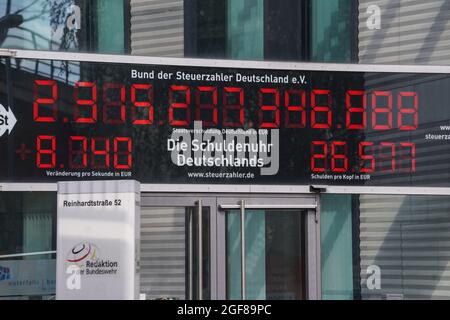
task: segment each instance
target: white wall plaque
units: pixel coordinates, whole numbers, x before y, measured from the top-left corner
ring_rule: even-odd
[[[140,187],[139,183],[133,180],[120,181],[98,181],[64,182],[58,183],[57,252],[56,299],[94,299],[98,300],[115,299],[139,299],[139,243]]]

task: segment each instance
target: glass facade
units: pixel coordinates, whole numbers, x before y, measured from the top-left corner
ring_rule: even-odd
[[[352,206],[352,195],[338,195],[329,194],[321,196],[321,220],[320,224],[321,232],[321,249],[322,279],[322,298],[334,300],[350,300],[354,298],[355,293],[353,288],[354,284],[355,273],[354,262],[354,256],[359,253],[353,251],[354,236],[353,233],[353,226],[356,222],[354,220]]]
[[[0,0],[0,48],[122,54],[153,56],[316,62],[450,65],[448,52],[450,3],[444,0],[427,1],[424,8],[418,3],[353,0],[214,0],[139,1],[135,0]],[[450,218],[449,197],[426,195],[323,194],[320,198],[321,281],[322,299],[450,299],[449,234]],[[56,194],[49,192],[0,192],[0,255],[8,256],[0,259],[0,298],[48,298],[54,295],[55,269],[54,254],[8,257],[9,255],[56,250]],[[279,213],[248,211],[246,250],[248,257],[247,273],[251,275],[246,292],[248,299],[305,299],[304,222],[299,213]],[[226,214],[227,298],[236,299],[241,295],[239,216],[235,210]],[[47,63],[34,64],[25,62],[18,67],[26,71],[52,75],[56,67]],[[60,68],[70,68],[65,82],[70,83],[80,76],[80,65],[70,63]],[[389,80],[380,76],[364,80],[380,84]],[[290,276],[280,280],[280,271]],[[34,276],[25,270],[37,270]],[[428,15],[420,17],[423,10]]]
[[[449,299],[450,291],[447,286],[447,274],[449,270],[448,248],[447,244],[450,200],[448,196],[400,195],[324,195],[321,200],[322,274],[322,299],[329,299]]]
[[[55,293],[56,262],[54,253],[40,254],[35,253],[51,252],[56,250],[56,194],[49,192],[0,192],[0,256],[7,256],[0,259],[0,299],[18,299],[27,297],[33,299],[44,299],[52,297]]]
[[[128,17],[125,10],[129,6],[128,1],[119,0],[99,1],[77,0],[6,0],[0,2],[0,22],[0,47],[35,50],[76,51],[110,53],[129,53],[129,47],[127,43],[129,28],[126,21]]]
[[[262,60],[264,51],[264,18],[263,1],[259,0],[244,1],[234,0],[230,0],[227,4],[227,56],[234,59]]]
[[[319,0],[311,1],[310,21],[311,19],[311,60],[319,62],[340,62],[345,63],[356,62],[356,55],[357,51],[355,47],[356,41],[356,37],[355,22],[357,18],[355,8],[355,1],[351,0],[339,0],[333,1]]]
[[[306,279],[305,223],[304,212],[300,211],[266,210],[246,210],[245,230],[246,280],[246,299],[257,300],[300,300],[306,298]],[[227,299],[236,300],[242,298],[241,275],[241,264],[240,211],[232,210],[225,213],[227,218],[226,228],[227,236],[226,252],[227,262]]]

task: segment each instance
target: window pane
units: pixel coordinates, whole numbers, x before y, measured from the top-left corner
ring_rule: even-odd
[[[448,284],[448,274],[450,274],[450,230],[450,196],[400,195],[321,195],[321,204],[322,296],[325,299],[406,299],[450,299],[450,290]]]
[[[362,299],[384,299],[395,296],[405,299],[450,299],[450,289],[448,285],[448,275],[450,271],[450,197],[444,196],[360,195],[360,240],[361,292]],[[377,272],[378,268],[381,281],[377,282]]]
[[[245,299],[268,300],[298,300],[306,298],[306,282],[305,278],[306,254],[304,235],[304,212],[300,211],[280,210],[245,210],[245,220],[246,294]],[[227,241],[226,245],[227,261],[227,299],[241,299],[241,241],[240,210],[230,210],[226,214]]]
[[[349,300],[353,299],[353,271],[352,262],[353,258],[352,243],[352,195],[337,195],[325,194],[321,196],[321,217],[320,221],[321,229],[321,247],[322,279],[322,298],[334,300]]]
[[[0,255],[25,254],[56,250],[56,194],[48,192],[0,192]],[[55,294],[55,281],[56,269],[55,254],[41,254],[28,256],[6,257],[0,259],[0,299],[36,299],[47,298]]]
[[[124,0],[96,0],[97,31],[98,37],[98,46],[97,48],[98,52],[107,53],[125,53],[124,26]]]
[[[353,38],[356,31],[356,25],[357,17],[353,13],[354,0],[315,0],[311,2],[311,60],[323,62],[349,62],[353,61],[354,42]]]
[[[263,16],[264,0],[249,0],[245,1],[239,0],[228,0],[228,24],[227,41],[228,57],[235,59],[246,59],[259,60],[263,59],[264,49]]]
[[[127,16],[125,9],[129,10],[128,0],[101,0],[95,1],[79,0],[0,0],[0,47],[37,50],[78,51],[109,53],[127,53],[128,45],[125,41],[125,31],[130,32],[125,28]]]

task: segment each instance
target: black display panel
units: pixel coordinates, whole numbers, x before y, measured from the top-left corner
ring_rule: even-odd
[[[43,182],[86,179],[135,179],[143,183],[260,184],[403,186],[450,186],[450,78],[448,74],[425,74],[255,69],[191,66],[141,65],[95,62],[60,61],[2,58],[0,68],[0,182]]]

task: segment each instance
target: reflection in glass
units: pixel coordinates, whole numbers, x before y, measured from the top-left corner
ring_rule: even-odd
[[[198,295],[198,216],[196,207],[141,207],[141,239],[140,292],[146,294],[146,299],[152,300],[157,299],[197,299]],[[210,293],[210,283],[209,279],[210,271],[209,263],[210,259],[209,248],[209,208],[203,208],[202,233],[202,258],[203,264],[202,269],[203,299],[209,299]]]
[[[4,0],[0,2],[0,47],[36,50],[73,51],[82,51],[108,53],[124,53],[129,49],[125,39],[125,8],[129,0],[101,0],[95,1],[79,0]]]
[[[450,198],[446,196],[366,195],[359,195],[359,239],[361,278],[361,299],[385,299],[393,295],[406,299],[450,299],[450,290],[448,285],[450,270],[450,248],[449,243],[450,235],[449,231],[450,221]],[[379,288],[369,289],[373,280],[368,279],[373,273],[366,273],[370,266],[379,266],[381,274],[381,284]]]
[[[262,210],[246,210],[245,232],[246,268],[246,299],[271,300],[280,300],[306,299],[305,265],[306,261],[306,255],[304,239],[305,232],[304,227],[304,215],[300,211]],[[240,221],[240,211],[232,210],[226,213],[227,237],[227,299],[241,299],[241,266]]]
[[[56,250],[56,194],[49,192],[0,192],[0,256],[5,255],[31,253],[43,252]],[[55,294],[56,272],[55,254],[40,254],[36,255],[0,258],[0,299],[47,299]]]

